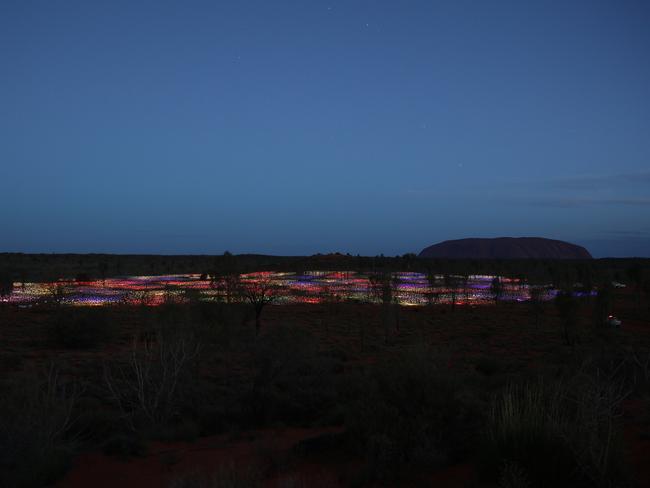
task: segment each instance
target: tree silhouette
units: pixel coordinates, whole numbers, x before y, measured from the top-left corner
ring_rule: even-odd
[[[256,334],[259,334],[261,327],[261,315],[264,308],[267,304],[274,302],[277,298],[278,287],[270,273],[257,273],[254,275],[249,275],[239,280],[238,285],[238,293],[244,301],[248,302],[253,307],[255,314],[255,320]]]
[[[12,294],[13,288],[13,280],[10,274],[6,272],[2,271],[0,274],[0,297],[6,297]]]
[[[385,336],[385,342],[388,343],[389,331],[389,325],[388,325],[391,309],[393,305],[394,285],[391,274],[390,272],[385,271],[369,275],[369,289],[370,295],[380,302],[382,306],[382,320]],[[396,314],[396,328],[399,328],[398,316]]]
[[[544,304],[543,299],[544,289],[539,286],[531,286],[529,289],[530,297],[530,301],[529,301],[534,319],[535,326],[538,327],[540,326],[541,318],[543,311]]]
[[[210,286],[221,293],[227,304],[233,303],[237,298],[237,296],[240,292],[241,279],[239,275],[235,273],[222,273],[214,272],[210,274]]]
[[[576,325],[578,316],[578,302],[570,291],[560,291],[556,297],[555,303],[563,323],[564,335],[566,345],[573,346],[575,342],[572,334],[570,331],[574,329]]]
[[[425,293],[429,305],[432,305],[438,302],[440,295],[439,291],[437,289],[437,276],[431,268],[426,271],[426,277],[428,284],[428,289]]]
[[[639,261],[626,270],[628,276],[630,280],[634,285],[636,299],[637,313],[641,307],[641,291],[643,280],[644,271]]]
[[[498,276],[493,278],[490,289],[492,295],[495,303],[495,306],[502,297],[504,289],[503,288],[503,284]]]
[[[453,312],[455,309],[456,304],[458,289],[458,279],[456,276],[449,274],[444,274],[444,280],[445,286],[450,296],[451,304],[451,308]]]
[[[596,297],[596,301],[594,309],[594,321],[597,326],[605,326],[612,308],[613,300],[613,289],[611,282],[607,281],[600,286]]]

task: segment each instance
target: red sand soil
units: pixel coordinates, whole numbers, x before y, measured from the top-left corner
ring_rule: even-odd
[[[624,405],[624,414],[625,418],[624,427],[624,438],[627,449],[627,459],[639,486],[650,486],[650,399],[643,400],[633,400],[627,401]]]
[[[341,432],[341,428],[317,428],[308,429],[287,428],[252,431],[236,436],[223,435],[202,438],[193,443],[153,443],[145,457],[123,461],[98,453],[81,454],[76,458],[72,470],[55,486],[71,488],[85,488],[92,486],[96,488],[131,487],[165,487],[170,480],[179,475],[197,473],[212,473],[225,466],[259,469],[267,472],[277,463],[283,464],[289,457],[291,448],[303,440],[330,433]],[[337,464],[329,466],[327,462],[306,462],[283,469],[281,475],[270,476],[265,485],[273,488],[287,478],[294,479],[315,480],[318,486],[339,486],[337,469],[341,467],[341,460],[334,460]]]
[[[148,487],[165,487],[173,478],[187,474],[216,472],[221,467],[234,466],[244,470],[251,467],[268,473],[273,471],[275,465],[281,466],[281,471],[267,477],[264,484],[270,488],[289,486],[327,487],[348,486],[354,471],[360,467],[360,462],[335,455],[324,458],[289,461],[291,449],[303,440],[343,430],[335,428],[303,429],[288,428],[254,431],[234,437],[223,435],[203,438],[194,443],[154,443],[145,457],[123,461],[98,453],[85,453],[76,458],[72,469],[56,486],[62,488],[112,488],[118,486],[123,488]],[[472,465],[462,464],[441,469],[431,475],[402,486],[422,486],[423,482],[442,488],[464,487],[475,478]]]

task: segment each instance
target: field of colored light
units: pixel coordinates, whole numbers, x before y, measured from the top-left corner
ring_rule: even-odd
[[[191,301],[225,301],[227,297],[224,281],[201,279],[201,275],[187,274],[180,275],[122,277],[90,282],[60,281],[49,283],[15,283],[13,294],[0,300],[22,306],[56,302],[68,305],[91,306],[118,304],[149,305],[153,306],[171,302],[180,303]],[[336,272],[311,271],[300,274],[281,272],[264,272],[241,275],[240,281],[250,284],[261,283],[270,284],[275,303],[321,303],[327,301],[346,301],[377,302],[376,294],[372,293],[369,275],[355,272]],[[432,303],[450,303],[454,296],[457,304],[490,304],[494,302],[491,286],[494,276],[477,275],[468,277],[466,282],[457,276],[458,285],[455,290],[446,285],[442,275],[438,276],[432,287],[424,274],[411,272],[399,272],[392,275],[393,300],[402,305],[424,305]],[[525,301],[530,299],[529,286],[517,280],[501,278],[502,292],[499,300],[510,301]],[[542,299],[548,300],[557,293],[550,287],[543,287]]]

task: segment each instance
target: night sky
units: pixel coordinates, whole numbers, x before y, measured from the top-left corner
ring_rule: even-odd
[[[463,237],[538,236],[562,239],[584,245],[596,256],[650,255],[650,4],[645,1],[327,1],[53,1],[1,0],[0,17],[0,251],[43,252],[190,253],[248,252],[295,255],[337,251],[363,255],[412,253],[438,241]]]

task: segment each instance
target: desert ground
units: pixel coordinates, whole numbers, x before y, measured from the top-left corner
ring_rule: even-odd
[[[40,303],[26,308],[8,302],[0,306],[0,369],[2,376],[2,486],[114,487],[261,486],[645,486],[650,484],[650,313],[647,295],[631,286],[596,293],[541,301],[463,302],[461,293],[456,303],[403,306],[393,302],[370,303],[329,300],[319,303],[270,303],[263,308],[257,328],[252,303],[182,299],[149,305],[124,303],[95,307],[66,305],[64,301]],[[615,328],[602,320],[603,313],[616,316],[622,324]]]

